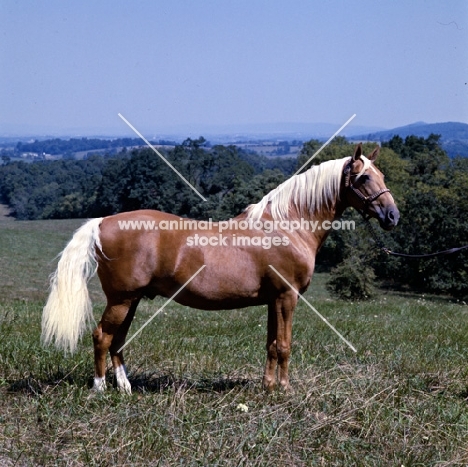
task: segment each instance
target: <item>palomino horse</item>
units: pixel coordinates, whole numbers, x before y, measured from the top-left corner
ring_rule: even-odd
[[[57,346],[73,351],[88,321],[92,319],[92,308],[87,289],[87,280],[97,271],[108,304],[93,335],[95,362],[94,389],[105,390],[106,355],[110,352],[118,389],[131,393],[131,386],[126,376],[122,348],[140,300],[145,296],[151,299],[156,296],[171,297],[180,289],[174,300],[183,305],[206,310],[232,309],[264,304],[268,305],[267,358],[263,378],[264,388],[274,389],[277,378],[282,388],[289,388],[288,364],[291,348],[293,312],[298,300],[297,290],[302,293],[308,288],[314,269],[316,253],[325,240],[332,222],[338,219],[346,208],[351,206],[378,220],[383,229],[390,230],[398,223],[399,213],[393,198],[385,186],[383,174],[372,164],[380,151],[377,147],[367,159],[362,153],[362,147],[358,144],[352,157],[325,162],[291,178],[269,193],[258,203],[250,206],[238,217],[203,228],[195,221],[189,222],[191,229],[177,228],[183,220],[171,214],[149,210],[122,213],[89,221],[78,229],[62,253],[57,269],[51,280],[51,292],[43,313],[43,341],[47,343],[54,339]],[[316,228],[309,228],[313,221]]]

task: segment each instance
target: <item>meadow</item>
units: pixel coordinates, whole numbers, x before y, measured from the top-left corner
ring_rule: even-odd
[[[194,310],[172,303],[127,347],[126,358],[133,395],[120,394],[114,387],[112,369],[108,373],[108,390],[101,395],[89,391],[93,374],[93,356],[90,332],[83,339],[76,354],[68,355],[40,344],[41,311],[47,294],[48,276],[55,269],[56,257],[82,220],[14,221],[2,216],[0,223],[0,466],[399,466],[468,466],[468,305],[448,298],[380,290],[376,299],[368,302],[342,302],[330,296],[325,287],[327,274],[316,274],[305,297],[359,350],[354,354],[305,304],[299,302],[294,319],[291,374],[292,392],[264,392],[260,386],[265,355],[266,311],[264,307],[212,312]],[[130,331],[130,336],[164,303],[163,299],[142,302]],[[97,321],[104,308],[104,298],[95,278],[90,285]]]

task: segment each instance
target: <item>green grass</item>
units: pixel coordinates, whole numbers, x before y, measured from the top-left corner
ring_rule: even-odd
[[[216,312],[197,311],[171,303],[128,347],[126,354],[134,394],[126,396],[113,389],[112,370],[108,375],[109,390],[101,395],[88,390],[93,374],[92,340],[88,332],[73,357],[40,345],[40,324],[42,307],[47,293],[47,278],[55,266],[54,258],[82,221],[4,222],[0,222],[0,413],[0,465],[11,466],[232,466],[443,466],[468,464],[468,306],[441,298],[381,292],[376,301],[349,304],[330,298],[325,288],[326,275],[316,274],[306,298],[359,349],[356,355],[302,302],[295,313],[291,380],[293,393],[265,393],[260,386],[265,355],[266,309],[262,307]],[[160,299],[142,302],[129,334],[135,332],[165,301]],[[92,283],[96,320],[105,305],[97,281]]]

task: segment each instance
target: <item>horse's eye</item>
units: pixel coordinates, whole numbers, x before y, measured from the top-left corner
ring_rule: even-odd
[[[366,174],[363,174],[360,178],[360,180],[364,183],[370,180],[370,176]]]

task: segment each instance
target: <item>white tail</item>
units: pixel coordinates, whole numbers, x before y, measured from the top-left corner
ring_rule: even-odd
[[[88,291],[87,282],[95,273],[97,268],[96,247],[102,249],[99,235],[102,218],[96,218],[89,221],[77,230],[68,244],[61,254],[56,271],[51,277],[51,286],[49,298],[43,310],[42,323],[42,339],[45,344],[50,343],[55,336],[55,346],[74,353],[78,341],[89,322],[93,322],[92,306]]]

